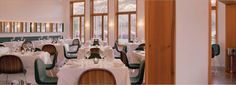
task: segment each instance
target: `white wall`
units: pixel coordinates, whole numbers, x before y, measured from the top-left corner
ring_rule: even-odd
[[[63,5],[61,0],[0,0],[0,20],[3,21],[23,21],[30,22],[28,21],[35,22],[63,22],[63,15],[64,17],[63,10]],[[16,36],[16,34],[15,35],[3,33],[0,33],[0,37],[9,36]],[[33,33],[31,33],[17,33],[17,34],[25,36],[26,34],[26,36]],[[34,33],[32,34],[35,35],[39,35],[43,33]],[[59,34],[57,33],[51,33],[54,34]],[[44,34],[48,34],[50,33],[46,33]]]
[[[225,51],[225,43],[226,45],[225,40],[225,26],[226,28],[225,23],[225,4],[221,2],[219,2],[218,7],[219,7],[218,10],[218,42],[220,46],[221,50],[220,48],[220,55],[215,57],[216,58],[215,60],[215,64],[216,66],[225,67],[225,54],[226,56]]]
[[[145,7],[144,5],[145,1],[143,0],[137,0],[137,33],[138,31],[137,35],[137,39],[140,40],[144,40],[145,38],[144,39],[145,35],[145,33],[144,35],[145,31],[144,27],[145,25],[144,24],[145,18],[144,14],[145,16],[145,9],[144,11]]]
[[[176,0],[176,84],[207,84],[208,82],[208,0]]]

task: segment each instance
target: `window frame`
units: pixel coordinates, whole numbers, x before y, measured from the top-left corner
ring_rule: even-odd
[[[138,13],[137,15],[138,11],[137,13],[138,9],[137,11],[138,7],[137,3],[138,5],[138,0],[136,0],[136,11],[125,11],[119,12],[119,0],[117,0],[117,8],[116,6],[117,10],[116,8],[117,12],[116,10],[117,14],[116,12],[117,17],[116,15],[117,19],[116,21],[117,23],[117,31],[116,29],[117,33],[117,39],[118,43],[120,43],[119,38],[119,15],[128,15],[129,18],[128,19],[129,23],[128,21],[128,43],[132,42],[131,41],[131,16],[132,14],[136,14],[136,39],[138,36],[138,24],[137,26],[138,22]]]
[[[71,36],[72,38],[76,38],[78,37],[74,37],[74,31],[75,33],[74,29],[73,24],[74,26],[74,21],[73,23],[74,18],[78,17],[79,19],[79,30],[78,28],[79,32],[79,38],[81,42],[86,42],[85,35],[86,37],[85,26],[85,15],[86,5],[85,7],[86,3],[84,0],[80,0],[82,1],[71,1],[70,4],[70,20],[71,24],[70,22],[71,30]],[[73,4],[75,3],[79,3],[80,2],[84,2],[84,11],[83,9],[84,13],[85,14],[75,14],[74,16],[74,9],[73,11],[74,7]],[[83,22],[84,26],[83,24],[84,28],[83,32],[82,31],[82,16],[84,20],[84,24]],[[84,39],[84,41],[82,41],[82,38],[85,38]],[[84,35],[83,37],[82,36],[82,32]]]
[[[101,30],[102,32],[101,37],[102,35],[102,40],[104,40],[106,36],[105,37],[104,29],[105,29],[104,25],[105,21],[104,23],[104,17],[107,16],[107,32],[108,30],[107,42],[109,42],[109,0],[107,0],[107,13],[94,13],[94,0],[91,0],[90,3],[91,11],[90,9],[91,15],[91,34],[92,32],[91,37],[92,39],[94,36],[94,19],[95,21],[94,17],[99,16],[103,17],[102,18],[102,29]]]

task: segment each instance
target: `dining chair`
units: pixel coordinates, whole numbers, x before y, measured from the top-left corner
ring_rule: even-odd
[[[82,73],[80,77],[79,78],[78,85],[116,85],[116,81],[114,76],[110,71],[103,69],[90,69]]]
[[[66,46],[63,46],[64,54],[65,58],[68,59],[76,59],[77,57],[77,53],[68,53],[68,52],[65,47]]]
[[[215,66],[215,64],[217,60],[215,57],[216,55],[217,57],[220,53],[220,48],[219,44],[212,44],[212,56],[211,63],[212,61],[212,66]],[[217,72],[217,68],[212,68],[216,70],[212,70],[213,72]]]
[[[145,43],[143,43],[139,45],[135,50],[140,51],[144,51],[145,47]]]
[[[115,41],[114,46],[111,48],[116,50],[114,51],[115,53],[115,59],[120,59],[120,54],[119,56],[120,51],[118,47],[118,41]]]
[[[113,48],[114,49],[118,52],[121,52],[118,47],[118,41],[115,41]]]
[[[220,48],[219,44],[212,44],[212,58],[214,58],[214,57],[219,55],[220,53]]]
[[[46,72],[46,66],[42,60],[38,58],[37,58],[34,63],[35,77],[36,83],[40,85],[57,85],[58,78],[56,77],[49,77]]]
[[[99,40],[100,39],[94,39],[93,46],[98,45],[100,45]]]
[[[134,77],[130,77],[131,83],[133,85],[141,85],[143,82],[144,76],[145,64],[145,60],[142,60],[140,64],[140,66],[139,70],[138,75]]]
[[[77,47],[76,50],[68,52],[69,53],[77,53],[80,47],[81,47],[80,40],[79,39],[75,39],[71,42],[73,43],[68,47],[73,47],[71,46]]]
[[[25,75],[26,74],[26,70],[24,69],[23,64],[21,60],[18,56],[12,55],[4,55],[0,57],[0,73],[7,74],[7,78],[6,83],[8,83],[8,74],[11,74],[24,73],[24,78],[25,76],[26,77]],[[26,82],[26,78],[25,77],[25,79]]]
[[[31,50],[28,48],[33,48],[33,43],[30,41],[25,41],[22,43],[21,50]]]
[[[126,53],[124,51],[120,51],[121,60],[128,68],[133,69],[138,69],[140,66],[140,64],[129,64],[129,63]]]
[[[68,50],[64,47],[66,46],[63,46],[64,54],[65,58],[68,59],[76,59],[77,57],[77,52],[78,52],[80,47],[81,47],[79,39],[75,39],[73,40],[71,45],[69,45],[69,49],[75,47],[76,49],[72,51],[70,50]]]
[[[42,47],[42,51],[48,52],[50,55],[51,61],[52,59],[52,64],[48,64],[46,65],[46,69],[49,70],[54,68],[56,63],[57,63],[57,59],[58,53],[55,46],[50,44],[47,44]]]

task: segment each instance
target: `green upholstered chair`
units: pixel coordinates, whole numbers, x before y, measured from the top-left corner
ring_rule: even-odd
[[[36,59],[34,63],[35,75],[35,79],[37,83],[37,84],[42,85],[56,85],[58,80],[59,79],[55,77],[51,77],[47,76],[46,70],[46,66],[42,60],[38,58],[39,59]]]
[[[126,53],[124,51],[120,51],[121,61],[130,69],[138,69],[140,66],[140,64],[129,64],[129,63]]]
[[[68,52],[65,47],[64,45],[63,47],[64,51],[64,55],[66,59],[77,59],[77,53],[68,53]]]
[[[47,69],[48,70],[53,69],[55,66],[57,62],[57,57],[58,53],[55,46],[50,44],[46,44],[48,45],[44,45],[42,48],[42,51],[48,52],[50,55],[51,61],[52,59],[52,64],[47,64],[47,67],[46,65]]]
[[[133,77],[130,77],[131,83],[133,85],[141,85],[143,82],[144,75],[145,65],[145,60],[142,60],[140,64],[139,72],[137,76]]]
[[[77,47],[75,51],[71,51],[67,53],[72,54],[76,54],[81,46],[80,41],[79,39],[75,39],[73,40],[71,45],[69,45],[69,47],[76,46]]]
[[[75,47],[77,48],[73,51],[66,50],[65,46],[63,46],[64,51],[64,55],[66,59],[76,59],[77,57],[77,51],[78,53],[80,46],[81,48],[80,40],[79,39],[75,39],[73,40],[71,45],[69,45],[69,49],[71,47]]]

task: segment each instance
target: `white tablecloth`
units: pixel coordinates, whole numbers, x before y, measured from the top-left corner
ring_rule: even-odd
[[[141,61],[141,60],[145,59],[145,51],[133,51],[132,54],[134,56],[130,57],[130,63],[135,63],[139,64]]]
[[[10,51],[10,48],[8,47],[0,47],[0,54],[2,54],[6,53]]]
[[[139,43],[130,43],[126,44],[127,46],[127,57],[129,61],[132,61],[129,63],[133,63],[132,62],[133,53],[132,52],[141,44]]]
[[[33,84],[36,84],[34,74],[34,63],[35,59],[39,58],[43,60],[45,64],[52,64],[50,57],[50,54],[46,52],[26,52],[23,54],[20,52],[14,52],[10,53],[6,53],[9,54],[18,56],[22,61],[23,63],[24,68],[27,70],[25,77],[26,75],[26,81]],[[3,55],[7,55],[5,54],[0,54],[0,56]]]
[[[101,47],[99,47],[103,54],[104,54],[104,58],[106,59],[110,59],[110,60],[114,59],[114,52],[112,48],[113,47],[107,46],[103,47],[102,45]],[[81,47],[78,52],[77,55],[77,59],[85,59],[85,57],[89,57],[85,54],[88,54],[86,53],[90,51],[90,48],[93,48],[93,46],[91,47]]]
[[[130,82],[129,71],[127,67],[119,60],[114,59],[113,61],[100,60],[98,64],[94,64],[92,59],[82,59],[78,60],[69,60],[65,66],[63,66],[57,74],[57,75],[59,79],[57,84],[60,85],[77,85],[80,75],[85,71],[89,69],[98,68],[102,69],[106,69],[110,71],[114,76],[116,80],[117,85],[128,85],[132,84]]]

